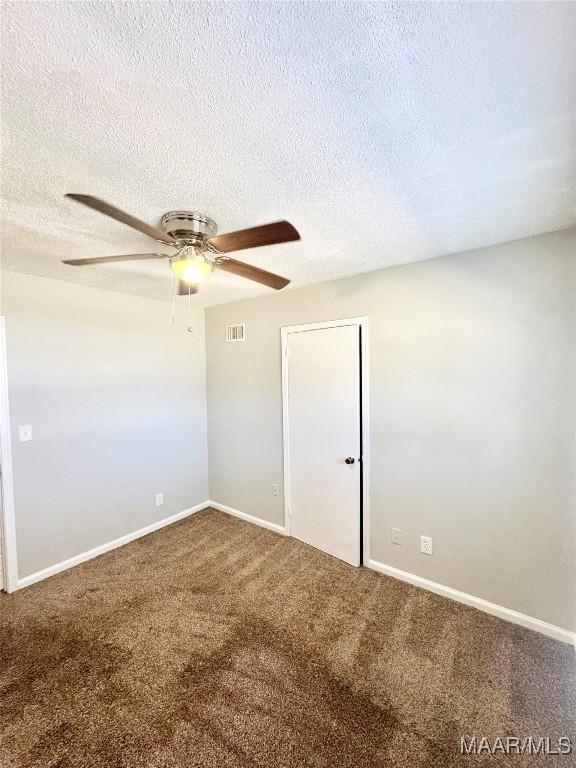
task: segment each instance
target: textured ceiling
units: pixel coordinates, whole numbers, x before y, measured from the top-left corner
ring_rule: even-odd
[[[576,225],[576,3],[347,3],[19,2],[3,4],[3,264],[5,268],[168,299],[171,278],[164,262],[76,269],[59,264],[60,259],[155,250],[153,241],[62,197],[68,191],[95,194],[156,225],[165,210],[197,207],[217,220],[221,232],[288,218],[302,233],[302,242],[242,252],[238,257],[285,275],[299,285],[496,243]],[[263,287],[223,273],[215,275],[195,302],[213,304],[268,292]]]

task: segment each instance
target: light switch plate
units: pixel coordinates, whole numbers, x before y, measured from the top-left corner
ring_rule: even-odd
[[[32,425],[23,425],[19,427],[19,438],[20,442],[25,442],[33,440],[32,431]]]

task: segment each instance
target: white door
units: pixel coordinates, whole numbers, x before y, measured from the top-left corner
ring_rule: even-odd
[[[345,325],[287,333],[286,375],[288,472],[287,485],[291,535],[346,562],[356,566],[360,565],[361,527],[361,432],[360,325]]]

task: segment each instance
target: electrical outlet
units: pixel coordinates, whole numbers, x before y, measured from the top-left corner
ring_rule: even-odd
[[[433,549],[432,538],[427,536],[420,536],[420,552],[431,556],[433,553]]]
[[[24,425],[19,427],[19,438],[20,442],[30,441],[33,439],[32,434],[32,425]]]
[[[277,498],[280,494],[280,489],[279,484],[273,482],[272,487],[272,496]]]
[[[401,545],[401,533],[402,533],[401,529],[396,528],[392,528],[391,531],[391,543],[395,545]]]
[[[163,505],[164,503],[164,494],[162,493],[157,493],[155,499],[156,497],[156,506],[158,507]]]

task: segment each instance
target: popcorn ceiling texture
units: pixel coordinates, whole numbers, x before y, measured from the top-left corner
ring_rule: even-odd
[[[3,3],[3,268],[155,297],[170,298],[170,273],[165,263],[141,263],[81,269],[61,266],[60,259],[154,250],[153,240],[62,198],[66,191],[96,194],[157,225],[163,211],[197,207],[216,219],[222,232],[288,217],[301,231],[303,242],[245,252],[240,258],[288,276],[298,285],[489,245],[576,225],[576,54],[576,3],[220,3],[144,2],[20,3]],[[270,290],[228,274],[217,273],[194,302],[214,304],[261,294]]]

